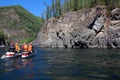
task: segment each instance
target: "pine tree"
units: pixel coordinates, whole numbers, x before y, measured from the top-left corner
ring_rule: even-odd
[[[52,5],[48,7],[48,5],[46,11],[47,11],[46,18],[55,17],[57,18],[63,14],[68,12],[71,11],[77,11],[84,8],[89,8],[93,7],[97,5],[105,5],[107,7],[108,11],[109,14],[110,12],[110,11],[116,7],[120,7],[120,0],[109,0],[108,2],[108,0],[52,0]],[[61,2],[61,1],[62,1],[62,5]]]
[[[74,0],[74,11],[77,11],[78,9],[78,0]]]
[[[61,16],[61,4],[60,0],[56,0],[56,15],[57,17]]]
[[[70,11],[69,10],[69,0],[66,0],[66,12]]]
[[[47,6],[47,10],[46,13],[47,11],[46,15],[46,19],[49,19],[50,17],[50,10],[49,6]]]
[[[51,13],[52,11],[51,15],[52,14],[54,18],[55,16],[55,0],[52,0]]]

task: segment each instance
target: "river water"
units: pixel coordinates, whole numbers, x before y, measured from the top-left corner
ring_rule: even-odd
[[[0,80],[120,80],[120,49],[110,49],[112,50],[104,49],[59,49],[41,48],[36,47],[34,48],[36,53],[33,57],[26,59],[22,59],[19,57],[15,58],[3,59],[0,60]],[[6,49],[0,48],[0,56],[1,56],[6,53]]]

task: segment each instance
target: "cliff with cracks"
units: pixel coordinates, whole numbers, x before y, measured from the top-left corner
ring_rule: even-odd
[[[45,47],[60,48],[120,48],[120,8],[116,8],[112,10],[111,9],[111,14],[108,18],[107,15],[107,11],[105,7],[103,6],[98,6],[88,9],[84,9],[79,11],[71,12],[67,13],[63,15],[58,19],[54,18],[52,18],[46,21],[42,28],[39,32],[37,38],[33,41],[34,45],[37,45],[41,47]]]

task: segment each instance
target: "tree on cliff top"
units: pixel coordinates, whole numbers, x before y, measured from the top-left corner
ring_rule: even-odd
[[[108,0],[110,1],[106,0],[52,0],[52,4],[53,5],[49,6],[49,10],[50,14],[51,14],[50,18],[53,17],[58,17],[67,12],[71,11],[75,11],[85,8],[89,8],[93,7],[97,5],[105,5],[107,7],[108,11],[109,11],[117,7],[120,7],[120,0]],[[48,6],[47,9],[46,10],[48,10]],[[45,14],[48,15],[48,13]],[[45,11],[47,12],[49,11],[47,11]]]

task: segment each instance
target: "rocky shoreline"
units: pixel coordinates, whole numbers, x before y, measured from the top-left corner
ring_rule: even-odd
[[[117,8],[111,11],[111,13],[110,17],[107,18],[106,13],[107,11],[105,7],[103,6],[97,6],[89,9],[79,10],[81,11],[70,12],[63,15],[58,19],[54,18],[52,18],[46,21],[42,28],[39,32],[37,37],[33,42],[34,45],[37,45],[41,47],[59,48],[120,48],[120,8]]]

